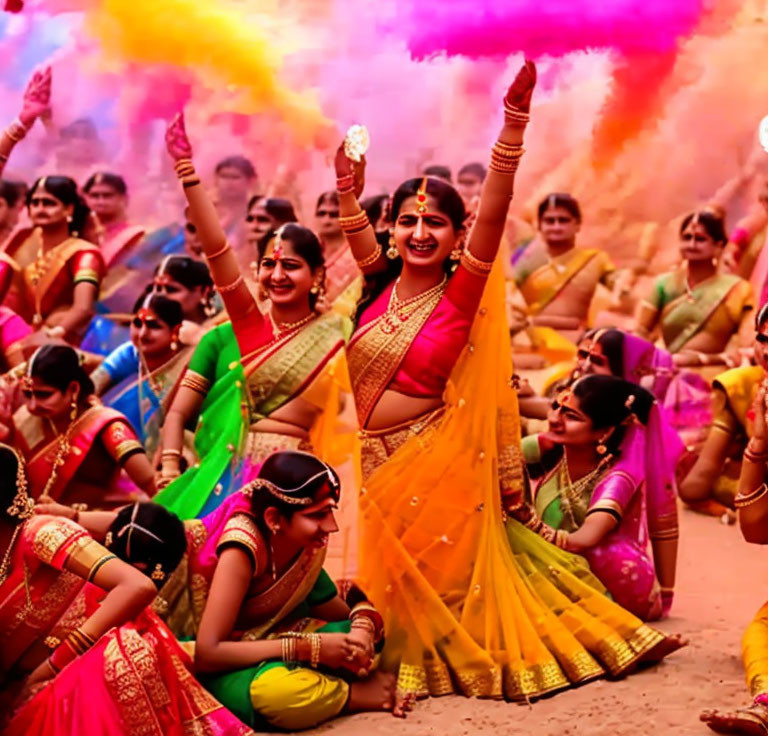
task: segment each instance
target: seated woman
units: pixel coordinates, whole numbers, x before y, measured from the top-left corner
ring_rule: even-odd
[[[341,493],[338,478],[330,467],[311,455],[288,450],[268,457],[254,480],[205,522],[208,533],[204,552],[197,563],[206,581],[205,592],[207,596],[196,639],[196,661],[198,668],[211,674],[202,680],[213,694],[245,722],[262,728],[266,725],[287,730],[309,728],[345,712],[394,709],[394,675],[370,674],[375,646],[383,638],[382,618],[370,604],[362,602],[350,610],[322,567],[329,535],[338,529],[333,515]]]
[[[647,338],[659,331],[667,349],[674,357],[675,364],[679,366],[737,365],[741,359],[733,350],[748,346],[752,339],[750,313],[754,305],[752,289],[748,281],[732,274],[718,273],[718,262],[727,239],[724,223],[720,215],[709,210],[686,215],[680,226],[681,252],[684,264],[680,269],[660,276],[650,296],[639,305],[637,320],[637,333]]]
[[[18,448],[26,459],[31,498],[47,497],[67,505],[77,503],[99,508],[123,504],[154,492],[153,471],[144,449],[125,416],[100,404],[94,395],[93,383],[85,371],[75,350],[67,346],[49,345],[41,348],[32,356],[21,382],[24,403],[12,414],[7,406],[1,421],[5,439]]]
[[[91,375],[97,394],[103,396],[103,403],[125,415],[151,456],[160,443],[160,433],[173,391],[190,358],[191,350],[181,344],[179,334],[183,315],[180,303],[166,297],[150,294],[137,303],[130,329],[131,339],[112,352]]]
[[[527,306],[529,322],[534,328],[545,328],[558,331],[574,343],[587,325],[590,306],[598,285],[602,284],[616,292],[616,299],[625,299],[628,294],[624,289],[621,271],[616,270],[606,253],[598,249],[576,248],[576,239],[581,223],[581,212],[578,202],[569,194],[552,193],[538,205],[538,225],[543,244],[535,239],[514,262],[514,279]],[[535,330],[531,337],[536,348],[537,339]],[[547,330],[539,330],[542,342]]]
[[[83,232],[90,212],[78,193],[76,182],[66,176],[49,176],[37,180],[29,191],[27,197],[27,206],[34,229],[30,232],[21,232],[7,242],[4,249],[5,255],[13,259],[19,270],[14,273],[4,303],[37,329],[43,328],[48,335],[61,337],[72,343],[78,343],[92,315],[105,269],[102,256],[97,246],[79,238],[78,234]]]
[[[653,465],[653,474],[645,472],[650,452],[655,449],[640,425],[648,423],[654,399],[647,391],[617,377],[592,375],[580,378],[554,401],[549,416],[549,430],[544,434],[526,437],[521,445],[532,480],[534,506],[542,525],[537,531],[562,549],[586,556],[592,570],[620,605],[644,620],[657,620],[671,606],[675,572],[673,558],[671,568],[658,559],[652,559],[647,548],[649,535],[645,509],[648,483],[672,483],[674,466],[666,466],[666,477],[655,477],[665,468]],[[656,573],[667,576],[664,588],[660,587]]]
[[[206,732],[245,734],[251,733],[202,689],[189,672],[191,662],[161,621],[146,608],[155,596],[156,567],[142,573],[94,540],[85,529],[67,519],[34,514],[32,499],[28,498],[22,458],[9,446],[0,445],[0,544],[6,551],[0,564],[0,727],[7,736],[64,734],[75,736],[97,733],[132,736],[136,733],[190,735]],[[143,533],[132,508],[133,518],[113,530],[126,546],[139,545]],[[163,558],[170,569],[177,564],[183,548],[175,545],[175,554]]]
[[[127,219],[126,211],[128,200],[128,190],[124,179],[120,175],[106,172],[99,172],[90,176],[83,187],[86,202],[95,216],[97,222],[96,235],[106,268],[111,269],[129,254],[144,236],[145,230],[142,226],[130,225]]]
[[[768,416],[768,388],[764,379],[752,403],[751,411],[753,415],[751,435],[745,451],[738,489],[734,504],[738,512],[738,521],[745,540],[751,544],[768,545]],[[758,610],[744,633],[742,640],[742,657],[748,686],[752,700],[751,704],[745,708],[731,711],[706,710],[699,717],[714,731],[721,734],[735,734],[750,736],[768,733],[768,660],[765,655],[768,650],[768,602]]]
[[[143,290],[147,281],[151,281],[153,292],[178,302],[182,305],[184,324],[182,330],[184,344],[195,345],[210,327],[221,310],[221,306],[213,290],[213,282],[207,267],[203,262],[185,255],[170,255],[164,257],[153,272],[146,273],[146,268],[134,271],[130,281],[116,293],[106,295],[98,307],[107,313],[94,317],[80,347],[90,352],[106,355],[130,339],[129,328],[131,309],[136,293]]]
[[[311,230],[289,223],[260,245],[258,277],[259,287],[270,299],[267,314],[262,314],[246,285],[235,256],[228,245],[213,206],[190,161],[191,147],[180,119],[172,122],[167,134],[168,151],[176,161],[176,167],[215,282],[228,311],[242,357],[249,400],[248,415],[238,417],[244,442],[245,475],[273,452],[284,449],[309,449],[326,458],[339,446],[335,425],[339,403],[339,392],[347,382],[344,348],[348,322],[333,312],[320,314],[316,306],[324,292],[324,263],[320,243]],[[209,470],[217,461],[215,456],[204,458],[199,467],[187,471],[185,480],[167,487],[156,500],[175,512],[181,496],[193,492],[203,506],[221,478]],[[174,436],[165,437],[162,463],[164,480],[180,476],[180,418],[194,415],[197,408],[181,405],[181,393],[165,423],[176,422]],[[209,387],[206,379],[188,373],[186,402],[199,402]]]
[[[713,380],[712,403],[713,421],[700,453],[680,484],[680,497],[696,510],[718,516],[733,508],[741,465],[741,460],[751,428],[750,407],[768,368],[768,306],[764,306],[757,314],[755,324],[754,358],[757,365],[734,368],[720,374]]]

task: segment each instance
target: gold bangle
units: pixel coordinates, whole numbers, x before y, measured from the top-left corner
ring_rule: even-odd
[[[227,252],[231,247],[227,240],[223,247],[211,254],[205,254],[206,260],[211,260],[220,256]]]
[[[306,635],[310,642],[311,649],[310,656],[310,664],[311,668],[316,669],[320,665],[321,643],[320,635],[316,633]]]
[[[366,212],[362,210],[353,216],[339,217],[339,226],[346,232],[356,231],[363,229],[369,225],[369,220]]]
[[[21,142],[28,132],[27,128],[26,128],[17,117],[5,130],[5,134],[15,143]]]
[[[371,254],[362,259],[356,261],[359,268],[365,268],[373,264],[381,258],[382,252],[382,246],[377,242],[376,247],[371,253]]]
[[[483,276],[487,276],[493,268],[493,262],[489,262],[483,261],[473,256],[468,249],[463,249],[461,257],[461,262],[467,270],[476,275]]]
[[[163,449],[161,453],[161,457],[172,456],[181,456],[181,451],[177,449],[170,448],[168,449]]]
[[[231,292],[236,290],[244,281],[242,274],[241,274],[231,283],[227,285],[223,286],[216,286],[217,290],[222,294]]]
[[[569,532],[565,530],[558,529],[555,534],[555,545],[559,548],[564,550],[567,549],[567,545],[569,536]]]
[[[174,164],[174,168],[177,174],[180,179],[186,176],[194,175],[195,171],[194,164],[190,158],[184,158],[177,160]]]
[[[734,500],[734,506],[739,509],[753,504],[765,496],[768,491],[768,485],[764,482],[759,488],[746,495],[738,494],[737,495]]]

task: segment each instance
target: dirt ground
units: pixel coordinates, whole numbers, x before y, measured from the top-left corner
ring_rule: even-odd
[[[388,734],[462,736],[503,730],[504,736],[531,734],[538,736],[666,735],[701,736],[713,733],[697,720],[701,709],[709,707],[736,707],[748,700],[740,657],[740,640],[743,629],[768,595],[768,550],[744,542],[737,526],[725,526],[715,519],[702,517],[686,511],[681,513],[681,545],[676,598],[671,617],[658,626],[666,632],[681,633],[690,639],[690,644],[661,665],[618,682],[598,681],[559,694],[529,706],[456,697],[437,698],[418,703],[414,712],[403,722],[384,714],[367,714],[341,718],[307,733],[340,736]]]

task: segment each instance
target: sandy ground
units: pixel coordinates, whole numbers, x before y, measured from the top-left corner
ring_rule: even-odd
[[[681,548],[676,600],[671,617],[659,625],[664,631],[685,634],[691,644],[661,665],[618,682],[599,681],[561,693],[530,706],[455,697],[439,698],[421,702],[404,722],[383,714],[367,714],[343,718],[307,733],[338,736],[390,734],[463,736],[503,729],[504,736],[531,734],[538,736],[592,736],[614,734],[621,736],[682,734],[702,736],[713,733],[697,720],[700,709],[708,707],[736,707],[748,700],[740,658],[740,640],[743,629],[768,595],[768,552],[744,542],[736,526],[724,527],[718,520],[685,512],[681,513]]]

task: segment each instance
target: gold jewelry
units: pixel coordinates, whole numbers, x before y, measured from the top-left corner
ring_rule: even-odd
[[[449,256],[450,260],[456,262],[460,260],[463,252],[463,248],[459,245],[453,248]]]
[[[288,332],[299,329],[317,317],[317,312],[311,312],[303,318],[294,322],[284,322],[278,323],[272,314],[271,310],[269,310],[268,314],[272,327],[274,336],[278,337]]]
[[[28,482],[26,477],[24,461],[19,452],[14,448],[0,442],[0,447],[4,447],[12,451],[17,460],[16,481],[16,491],[11,504],[5,511],[9,516],[14,517],[21,521],[28,519],[34,514],[34,501],[28,496]]]
[[[311,651],[310,656],[310,665],[314,670],[319,666],[321,650],[321,639],[319,634],[315,633],[306,635],[310,642]]]
[[[17,117],[5,130],[5,133],[8,138],[15,143],[21,142],[27,133],[27,129]]]
[[[406,300],[401,300],[397,295],[397,289],[400,279],[398,278],[393,286],[387,308],[384,314],[381,329],[386,334],[392,334],[405,322],[409,319],[412,314],[426,302],[440,298],[447,282],[447,277],[444,276],[441,282],[430,288]]]
[[[217,285],[217,289],[220,294],[229,293],[235,291],[240,285],[244,283],[244,279],[241,273],[234,281],[227,285],[221,286]]]
[[[739,509],[749,506],[753,504],[765,496],[768,491],[768,485],[764,482],[762,485],[752,492],[742,495],[740,492],[734,499],[734,506]]]
[[[16,541],[22,529],[23,524],[19,523],[15,528],[8,546],[0,564],[0,586],[7,580],[9,574],[11,562],[11,554]]]
[[[376,246],[369,256],[362,259],[356,261],[359,268],[364,268],[368,267],[372,265],[379,260],[382,254],[382,249],[381,245],[377,241]]]
[[[475,257],[468,249],[464,249],[461,255],[461,262],[467,270],[476,275],[481,276],[486,276],[492,270],[493,262],[489,262],[483,261]]]
[[[226,241],[223,247],[213,253],[209,254],[205,253],[206,260],[211,260],[222,255],[231,249],[231,247],[228,241]]]
[[[59,446],[52,466],[51,473],[42,491],[41,496],[50,496],[49,492],[56,482],[58,475],[58,469],[64,465],[66,457],[71,450],[70,437],[77,419],[77,404],[73,400],[73,410],[70,415],[71,421],[64,433],[59,438]]]
[[[564,453],[559,470],[561,491],[560,496],[563,512],[574,529],[581,526],[576,516],[585,510],[591,494],[586,492],[596,484],[601,474],[614,458],[612,454],[605,455],[595,469],[575,482],[571,480],[566,457]]]
[[[389,242],[389,246],[386,252],[386,256],[391,260],[396,259],[399,255],[399,254],[393,232],[390,232]]]
[[[568,541],[569,533],[568,531],[562,529],[558,529],[555,534],[555,545],[561,549],[566,550]]]
[[[161,581],[165,579],[166,575],[162,568],[162,565],[159,563],[157,563],[155,569],[150,576],[152,580]]]
[[[428,177],[423,177],[416,194],[416,211],[418,214],[423,215],[427,212],[427,187]]]
[[[367,214],[363,209],[359,212],[350,216],[339,217],[339,224],[344,233],[351,234],[361,231],[370,225],[369,219]]]

